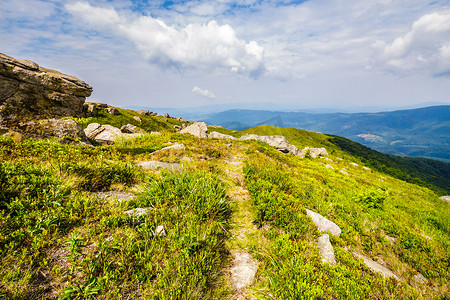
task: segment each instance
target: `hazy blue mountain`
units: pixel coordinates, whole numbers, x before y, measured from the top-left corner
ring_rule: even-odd
[[[445,105],[398,111],[373,113],[339,113],[319,114],[300,112],[292,112],[249,110],[229,110],[212,114],[202,119],[208,123],[238,130],[264,125],[299,128],[316,132],[339,135],[358,142],[377,150],[390,154],[431,158],[450,161],[450,105]]]

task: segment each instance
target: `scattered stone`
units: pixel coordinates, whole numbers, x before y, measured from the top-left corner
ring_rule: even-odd
[[[137,113],[143,115],[151,115],[151,112],[147,110],[138,110]]]
[[[386,267],[378,263],[367,257],[356,252],[354,252],[354,255],[359,258],[363,259],[364,262],[369,269],[380,274],[385,278],[393,277],[397,280],[400,280],[400,278],[390,270]]]
[[[370,171],[371,169],[365,166],[363,166],[363,169],[367,171]]]
[[[166,118],[161,118],[160,120],[164,122],[167,122],[169,120]]]
[[[231,269],[231,280],[233,288],[238,291],[252,284],[254,280],[258,267],[257,260],[253,259],[251,255],[245,252],[237,251],[232,251],[233,258],[233,265]]]
[[[386,235],[384,235],[384,237],[391,245],[391,246],[395,243],[396,239],[393,237]]]
[[[344,170],[340,170],[339,172],[345,175],[349,175],[349,173],[348,172]]]
[[[118,201],[119,202],[125,201],[128,200],[134,199],[137,197],[133,194],[127,193],[126,192],[114,191],[110,191],[106,192],[98,192],[94,193],[96,196],[102,199],[113,199]]]
[[[98,109],[96,104],[94,103],[89,103],[87,102],[83,104],[83,113],[85,117],[94,117],[98,115]]]
[[[134,125],[130,124],[125,124],[127,125],[122,126],[120,130],[121,130],[122,133],[131,133],[140,134],[144,134],[145,132],[144,130]]]
[[[420,273],[419,273],[415,275],[414,274],[413,278],[417,283],[422,284],[426,284],[428,281],[426,277],[425,277]]]
[[[311,217],[312,220],[316,225],[319,231],[323,232],[327,232],[328,231],[332,234],[338,236],[340,236],[341,232],[341,230],[339,226],[338,226],[333,222],[327,219],[321,215],[315,212],[308,209],[306,209],[307,215]]]
[[[152,132],[149,134],[154,135],[161,135],[161,133],[159,132]]]
[[[438,198],[440,199],[449,203],[450,203],[450,196],[442,196]]]
[[[174,125],[173,128],[174,129],[177,131],[179,131],[183,128],[179,125]]]
[[[156,170],[161,168],[166,169],[173,170],[171,171],[179,170],[180,168],[180,164],[176,163],[171,163],[156,161],[145,161],[147,162],[142,162],[138,164],[140,166],[146,169],[152,169]]]
[[[329,164],[328,163],[325,167],[329,169],[334,170],[334,167]]]
[[[320,157],[320,158],[330,162],[333,162],[333,160],[327,157]]]
[[[154,237],[161,237],[166,236],[166,232],[164,226],[162,225],[158,225],[155,229],[154,233]]]
[[[150,112],[149,115],[152,116],[157,116],[159,115],[155,112]]]
[[[132,116],[134,117],[132,118],[138,122],[142,122],[141,118],[137,116]]]
[[[106,109],[106,113],[107,112],[112,115],[120,115],[120,113],[118,109],[113,107],[109,107]]]
[[[152,208],[135,208],[124,212],[126,214],[127,214],[129,218],[137,219],[138,218],[146,215],[151,209]]]
[[[13,141],[17,143],[22,141],[24,139],[24,135],[21,133],[12,129],[5,127],[1,127],[0,125],[0,136],[7,137],[9,137],[13,139]]]
[[[165,147],[161,149],[151,153],[151,154],[155,154],[160,152],[163,151],[169,150],[171,149],[177,151],[184,150],[185,148],[186,147],[182,144],[176,143],[170,146]]]
[[[336,262],[333,248],[329,238],[329,234],[324,234],[319,237],[317,245],[320,253],[322,257],[322,263],[326,263],[327,262],[331,265],[336,265]]]
[[[359,165],[357,163],[352,162],[349,164],[355,167],[358,167]]]
[[[165,113],[164,116],[166,118],[171,118],[171,116],[167,113]]]
[[[327,156],[328,154],[327,150],[324,148],[315,148],[305,147],[305,148],[300,151],[299,151],[297,155],[304,157],[309,153],[309,155],[311,158],[315,158],[323,156]]]
[[[217,131],[214,131],[208,135],[208,138],[226,139],[236,140],[236,138],[230,135],[228,135],[216,132]]]
[[[113,144],[116,138],[123,135],[122,131],[119,129],[113,126],[109,125],[101,125],[97,123],[92,123],[88,125],[88,126],[84,131],[87,137],[96,141],[100,143],[107,144]]]
[[[86,83],[74,76],[63,74],[57,71],[41,67],[36,63],[26,60],[16,59],[1,53],[0,54],[0,126],[21,129],[21,124],[25,124],[29,122],[44,119],[57,119],[70,116],[75,117],[83,117],[83,106],[86,97],[90,96],[92,92],[92,88]]]
[[[190,134],[199,138],[206,138],[207,136],[207,127],[206,123],[202,122],[196,122],[192,124],[181,130],[180,133],[186,133]]]

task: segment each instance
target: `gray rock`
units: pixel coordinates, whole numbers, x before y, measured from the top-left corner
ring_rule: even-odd
[[[348,172],[344,170],[340,170],[339,172],[345,175],[349,175],[349,173]]]
[[[154,154],[155,154],[160,152],[169,150],[180,151],[185,149],[185,146],[183,144],[175,143],[173,145],[165,147],[161,149],[151,153]]]
[[[380,274],[385,278],[393,277],[397,280],[401,279],[389,269],[386,267],[376,262],[365,256],[358,253],[354,252],[354,255],[359,258],[361,258],[369,269]]]
[[[322,257],[322,263],[326,263],[327,262],[331,265],[335,265],[336,263],[333,247],[332,246],[328,234],[323,234],[318,238],[318,242],[317,245],[320,253]]]
[[[367,171],[370,171],[371,169],[365,166],[362,167],[362,168]]]
[[[166,236],[166,232],[165,229],[163,225],[158,225],[155,229],[153,235],[155,237],[161,237]]]
[[[384,235],[384,237],[391,245],[391,246],[395,243],[396,239],[393,237],[386,235]]]
[[[125,124],[127,125],[122,126],[120,130],[121,130],[122,133],[131,133],[140,134],[144,134],[145,132],[144,130],[134,125],[130,124]]]
[[[112,115],[120,115],[120,113],[118,109],[113,107],[108,107],[105,111]]]
[[[85,117],[94,117],[98,115],[98,109],[96,104],[94,103],[89,103],[85,102],[83,106],[83,113]]]
[[[305,147],[305,148],[300,151],[299,151],[297,155],[304,157],[309,153],[309,154],[311,158],[315,158],[323,156],[327,156],[328,154],[327,150],[324,148],[315,148]]]
[[[91,139],[95,139],[96,136],[104,130],[104,129],[101,124],[97,123],[90,123],[84,130],[86,136]]]
[[[338,236],[340,236],[341,232],[341,230],[339,226],[338,226],[333,222],[327,219],[321,215],[308,209],[306,209],[307,215],[311,217],[312,220],[316,225],[319,231],[323,232],[327,232],[328,231],[332,234]]]
[[[208,138],[226,139],[236,140],[236,138],[230,135],[228,135],[216,132],[217,131],[215,131],[211,132],[208,136]]]
[[[329,169],[334,170],[334,167],[329,164],[328,163],[325,167]]]
[[[130,218],[136,219],[137,218],[145,216],[151,209],[152,208],[135,208],[124,212]]]
[[[238,291],[252,284],[254,280],[258,267],[257,260],[253,259],[251,255],[245,252],[237,251],[232,251],[233,259],[233,265],[231,269],[231,280],[233,288]]]
[[[138,122],[142,122],[142,119],[141,118],[137,116],[133,116],[133,119],[137,121]]]
[[[190,134],[197,137],[202,138],[206,138],[207,136],[207,127],[206,123],[202,122],[196,122],[192,124],[181,130],[180,133],[185,133]]]
[[[422,275],[423,274],[419,273],[415,275],[414,274],[413,278],[415,281],[416,282],[420,284],[426,284],[428,282],[427,278]]]
[[[442,196],[438,198],[440,199],[449,203],[450,203],[450,196]]]
[[[151,115],[151,112],[147,110],[138,110],[137,113],[143,115]]]
[[[174,125],[173,128],[174,129],[178,131],[179,131],[183,128],[179,125]]]
[[[295,146],[290,144],[284,136],[261,136],[254,134],[247,134],[238,139],[240,140],[256,140],[269,144],[269,145],[274,147],[278,150],[284,153],[289,153],[297,156],[298,150]]]
[[[353,167],[357,167],[360,166],[356,163],[351,162],[350,165],[355,166]]]
[[[154,135],[161,135],[161,133],[159,132],[152,132],[149,134]]]
[[[123,135],[123,134],[120,129],[110,125],[105,125],[97,126],[100,124],[93,123],[88,125],[88,126],[85,130],[86,136],[100,143],[107,144],[113,144],[116,138]]]
[[[147,162],[142,162],[138,164],[140,166],[146,169],[154,169],[154,170],[162,168],[164,169],[168,169],[173,171],[181,169],[180,168],[180,164],[176,163],[171,163],[156,161],[145,161]]]

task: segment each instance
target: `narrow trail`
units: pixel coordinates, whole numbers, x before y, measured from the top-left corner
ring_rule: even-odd
[[[251,197],[244,184],[243,164],[245,157],[242,153],[238,153],[231,161],[227,162],[227,168],[230,180],[229,185],[228,195],[236,207],[232,215],[233,228],[231,231],[231,237],[228,242],[228,247],[232,256],[228,271],[230,285],[233,289],[233,293],[229,299],[255,299],[249,287],[253,284],[258,267],[258,262],[252,257],[251,253],[257,246],[261,239],[261,234],[257,228],[252,222],[255,216],[255,211],[251,203]]]

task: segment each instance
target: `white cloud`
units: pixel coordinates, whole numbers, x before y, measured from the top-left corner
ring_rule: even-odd
[[[449,53],[450,39],[450,11],[440,11],[424,15],[414,22],[411,27],[410,31],[396,38],[390,43],[378,39],[372,46],[375,52],[373,65],[380,67],[387,71],[400,74],[427,73],[435,76],[446,75],[450,75],[450,57]]]
[[[254,78],[258,77],[265,72],[264,59],[264,49],[254,41],[246,42],[238,38],[233,28],[229,25],[220,25],[214,20],[207,23],[199,24],[194,23],[183,26],[170,26],[163,21],[149,16],[137,16],[129,17],[124,14],[120,15],[114,8],[106,8],[94,7],[85,2],[78,2],[66,5],[66,9],[76,17],[83,20],[95,30],[111,30],[115,33],[132,41],[147,60],[163,68],[172,67],[180,70],[191,69],[198,69],[210,72],[220,70],[226,70]]]
[[[212,99],[216,97],[213,93],[208,90],[199,88],[198,86],[194,86],[192,89],[192,92],[199,95]]]

